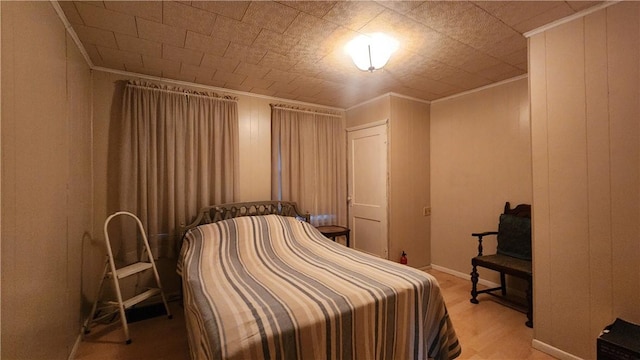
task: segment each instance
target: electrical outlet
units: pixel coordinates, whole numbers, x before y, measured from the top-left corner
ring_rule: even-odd
[[[431,208],[429,207],[424,207],[423,210],[423,216],[430,216],[431,214]]]

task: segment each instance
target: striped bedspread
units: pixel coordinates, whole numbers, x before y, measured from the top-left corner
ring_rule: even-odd
[[[422,271],[374,257],[345,247],[325,238],[311,225],[291,217],[267,215],[240,217],[197,227],[188,233],[183,244],[178,270],[183,279],[184,302],[192,359],[450,359],[457,357],[461,351],[436,280]]]

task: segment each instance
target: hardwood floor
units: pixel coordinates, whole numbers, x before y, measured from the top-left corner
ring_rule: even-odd
[[[469,302],[471,285],[470,280],[464,280],[452,275],[435,270],[429,270],[428,273],[434,275],[440,284],[447,307],[462,348],[462,353],[459,359],[554,359],[554,357],[532,348],[533,329],[525,327],[526,315],[513,309],[500,304],[490,295],[483,294],[478,297],[480,303],[476,305]]]
[[[440,284],[452,321],[462,347],[462,353],[459,359],[555,359],[531,347],[533,330],[524,325],[526,318],[525,314],[499,304],[488,295],[480,295],[480,304],[474,305],[469,302],[470,281],[466,280],[435,270],[427,271],[435,276]],[[177,302],[170,303],[173,319],[169,320],[164,316],[132,323],[129,327],[133,344],[125,345],[123,332],[119,323],[98,327],[85,337],[77,349],[75,359],[84,360],[121,359],[121,360],[168,359],[176,360],[189,358],[183,310]]]
[[[84,339],[78,346],[74,359],[83,360],[147,360],[172,360],[189,359],[189,354],[183,309],[178,302],[169,302],[173,318],[169,320],[165,315],[137,322],[129,323],[129,331],[132,343],[127,346],[124,342],[124,333],[119,321],[108,325],[97,325]]]

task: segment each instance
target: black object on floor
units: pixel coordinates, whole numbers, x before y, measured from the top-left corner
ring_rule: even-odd
[[[153,304],[142,306],[133,307],[125,310],[126,314],[127,322],[131,323],[152,318],[160,316],[166,316],[166,311],[163,303],[156,303],[158,304]]]
[[[597,360],[640,360],[640,325],[628,322],[617,317],[614,323],[605,328],[597,340]]]

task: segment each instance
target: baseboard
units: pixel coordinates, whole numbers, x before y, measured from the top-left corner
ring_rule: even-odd
[[[438,265],[432,264],[431,268],[463,279],[471,281],[470,274],[467,274]],[[499,287],[500,284],[480,278],[478,280],[478,284],[485,286],[489,288]],[[519,298],[526,299],[526,295],[525,292],[517,289],[513,289],[510,287],[508,287],[509,293]]]
[[[455,270],[454,270],[441,266],[433,264],[432,263],[431,268],[438,271],[444,272],[462,279],[468,280],[471,281],[470,274],[463,273]],[[484,286],[490,287],[498,287],[501,285],[484,279],[479,278],[478,283]]]
[[[422,267],[418,268],[418,270],[424,271],[431,270],[432,268],[432,266],[430,265],[429,265]]]
[[[535,349],[550,355],[558,359],[563,360],[582,360],[582,358],[576,356],[561,350],[545,343],[535,339],[532,342],[532,347]]]

